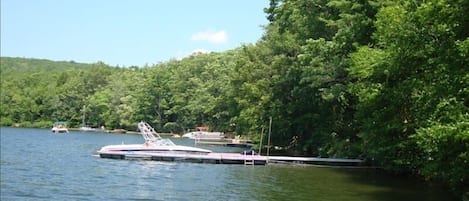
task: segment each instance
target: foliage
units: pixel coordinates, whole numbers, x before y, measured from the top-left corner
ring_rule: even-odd
[[[272,118],[272,143],[290,154],[326,157],[366,158],[370,163],[395,171],[420,175],[428,179],[440,179],[448,182],[455,191],[461,193],[468,191],[469,107],[469,1],[459,0],[400,1],[346,0],[271,0],[269,7],[265,9],[269,22],[265,27],[265,34],[257,43],[243,45],[235,49],[219,53],[195,54],[180,60],[172,60],[151,66],[123,68],[109,66],[101,62],[87,64],[31,59],[1,57],[1,96],[0,125],[5,126],[47,126],[47,122],[66,121],[72,126],[82,125],[82,115],[86,116],[86,124],[98,127],[134,129],[137,122],[143,120],[149,122],[160,132],[185,132],[196,126],[208,126],[213,130],[229,132],[250,137],[260,144],[261,132],[267,133],[270,118]]]
[[[408,171],[423,175],[429,178],[440,178],[449,182],[455,191],[463,191],[462,186],[467,185],[467,153],[468,147],[467,116],[469,109],[466,104],[468,80],[468,62],[466,41],[468,40],[468,16],[462,14],[469,9],[468,1],[433,0],[422,2],[399,1],[387,5],[378,11],[375,23],[376,30],[373,34],[374,44],[361,47],[351,55],[353,63],[349,69],[350,75],[354,80],[350,85],[350,91],[358,96],[357,112],[356,116],[360,126],[358,135],[362,138],[365,153],[377,163],[393,170]]]

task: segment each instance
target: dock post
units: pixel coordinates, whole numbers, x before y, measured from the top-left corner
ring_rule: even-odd
[[[259,155],[261,155],[262,149],[263,138],[264,128],[262,127],[261,131],[261,135],[259,149]]]
[[[269,130],[268,139],[267,154],[267,164],[269,160],[270,150],[271,136],[272,126],[272,117],[270,117],[269,124]]]

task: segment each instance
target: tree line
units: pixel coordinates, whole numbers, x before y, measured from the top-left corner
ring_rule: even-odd
[[[287,150],[289,154],[328,157],[365,158],[372,163],[394,171],[420,175],[428,179],[438,179],[448,182],[455,191],[461,193],[469,191],[469,51],[469,2],[463,0],[394,1],[348,0],[272,0],[264,11],[269,22],[261,39],[254,44],[246,44],[234,49],[219,53],[195,54],[180,60],[174,60],[143,67],[114,67],[101,62],[86,64],[72,62],[54,62],[46,60],[1,57],[1,126],[21,125],[26,126],[49,127],[52,121],[67,121],[73,126],[81,125],[83,113],[89,125],[116,128],[135,129],[136,123],[142,120],[149,122],[159,131],[181,133],[196,126],[205,125],[214,130],[244,135],[259,141],[261,132],[267,130],[269,119],[272,118],[272,143]]]

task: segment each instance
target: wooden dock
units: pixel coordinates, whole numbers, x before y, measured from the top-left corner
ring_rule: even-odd
[[[308,157],[299,157],[279,156],[271,156],[267,157],[269,161],[267,162],[272,163],[283,163],[304,164],[324,165],[337,166],[357,166],[364,165],[365,161],[360,159],[350,159],[334,158],[330,158]]]
[[[170,153],[142,153],[136,154],[125,152],[109,152],[107,153],[101,153],[99,154],[101,158],[121,159],[134,160],[143,160],[166,161],[170,161],[189,162],[200,163],[223,164],[241,164],[260,165],[264,165],[267,163],[267,159],[263,156],[255,155],[249,155],[234,153],[220,153],[198,154]]]
[[[313,157],[300,157],[278,156],[264,156],[253,154],[227,153],[192,154],[186,153],[144,153],[120,152],[116,151],[116,152],[101,153],[99,154],[101,158],[136,160],[172,161],[217,164],[233,164],[256,165],[266,165],[270,163],[306,164],[339,166],[359,166],[364,164],[364,160],[354,159],[321,158]]]

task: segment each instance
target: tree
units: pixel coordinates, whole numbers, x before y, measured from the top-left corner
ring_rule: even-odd
[[[411,171],[429,178],[441,178],[449,182],[456,191],[466,190],[461,187],[467,185],[467,168],[461,169],[460,167],[467,167],[468,133],[466,132],[468,108],[463,104],[467,96],[468,60],[467,54],[468,27],[468,16],[463,14],[469,9],[469,2],[463,1],[432,0],[434,1],[416,2],[400,1],[385,7],[377,14],[376,31],[373,36],[376,40],[376,45],[362,47],[358,52],[352,55],[353,64],[350,71],[356,82],[350,88],[359,98],[357,117],[361,125],[359,134],[364,141],[368,156],[381,164],[394,170]]]

